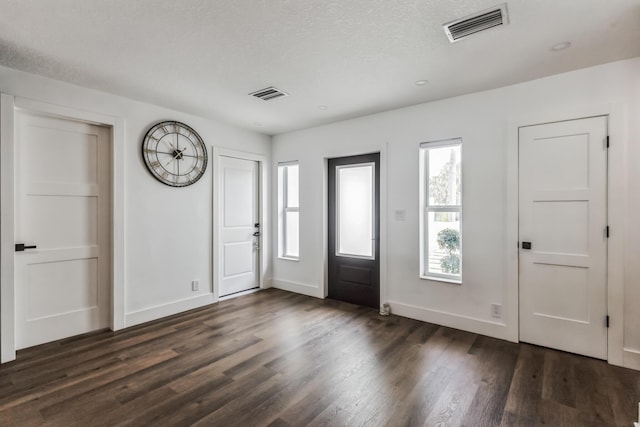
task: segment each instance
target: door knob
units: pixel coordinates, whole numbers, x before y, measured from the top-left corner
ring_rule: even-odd
[[[258,231],[257,231],[253,233],[254,238],[255,237],[258,237],[262,234]]]
[[[532,246],[531,242],[524,242],[523,240],[522,245],[522,249],[526,249],[529,250],[533,247]]]
[[[15,244],[15,251],[18,252],[23,251],[26,249],[35,249],[38,247],[35,245],[26,245],[22,243],[18,243],[20,244]]]
[[[254,223],[254,227],[256,228],[260,228],[260,223]]]

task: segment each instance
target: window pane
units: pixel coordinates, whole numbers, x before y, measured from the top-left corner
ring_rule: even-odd
[[[460,212],[429,212],[425,210],[427,218],[428,241],[427,242],[428,251],[426,263],[427,267],[427,273],[433,273],[459,276],[461,271],[461,252],[460,223]]]
[[[461,145],[455,145],[428,149],[428,204],[432,206],[435,205],[461,205]]]
[[[299,185],[298,172],[299,170],[298,165],[287,166],[287,207],[299,207]]]
[[[286,212],[285,224],[286,226],[286,235],[284,255],[286,256],[297,257],[299,256],[299,212]]]
[[[337,167],[337,190],[338,194],[337,215],[338,224],[337,231],[338,253],[345,255],[352,255],[368,257],[373,257],[373,243],[374,202],[373,196],[374,174],[374,164],[364,164],[359,166]]]

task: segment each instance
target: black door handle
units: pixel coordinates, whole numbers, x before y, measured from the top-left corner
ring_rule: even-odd
[[[533,247],[532,246],[531,242],[524,242],[523,240],[522,245],[522,249],[526,249],[529,250]]]
[[[257,231],[253,233],[254,238],[255,237],[258,237],[262,234],[258,231]]]
[[[26,249],[35,249],[38,247],[35,245],[26,245],[22,243],[18,244],[15,244],[15,250],[16,252],[23,251]]]

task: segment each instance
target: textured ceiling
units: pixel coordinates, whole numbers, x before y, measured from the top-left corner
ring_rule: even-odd
[[[109,0],[0,0],[0,61],[2,65],[236,124],[260,132],[274,134],[423,102],[493,88],[584,67],[640,55],[640,0],[508,0],[510,24],[450,45],[441,24],[496,5],[498,0]],[[273,84],[291,95],[267,103],[246,94]],[[570,49],[557,52],[549,50],[552,45],[567,40],[573,43]],[[415,80],[428,79],[428,85],[415,86]]]

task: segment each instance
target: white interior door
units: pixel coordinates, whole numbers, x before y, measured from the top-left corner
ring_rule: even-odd
[[[607,117],[596,117],[520,128],[519,137],[519,232],[520,340],[531,343],[603,359],[607,359],[607,285],[606,281],[607,249],[606,227],[607,223]]]
[[[259,166],[257,161],[221,156],[219,174],[221,210],[220,234],[222,247],[220,268],[222,268],[219,296],[223,296],[259,287],[259,254],[260,246],[259,201],[258,197],[259,181]]]
[[[16,284],[16,349],[23,348],[107,327],[110,316],[110,148],[110,129],[73,121],[18,112],[16,116],[16,243],[36,247],[21,251],[16,247],[15,258]]]

